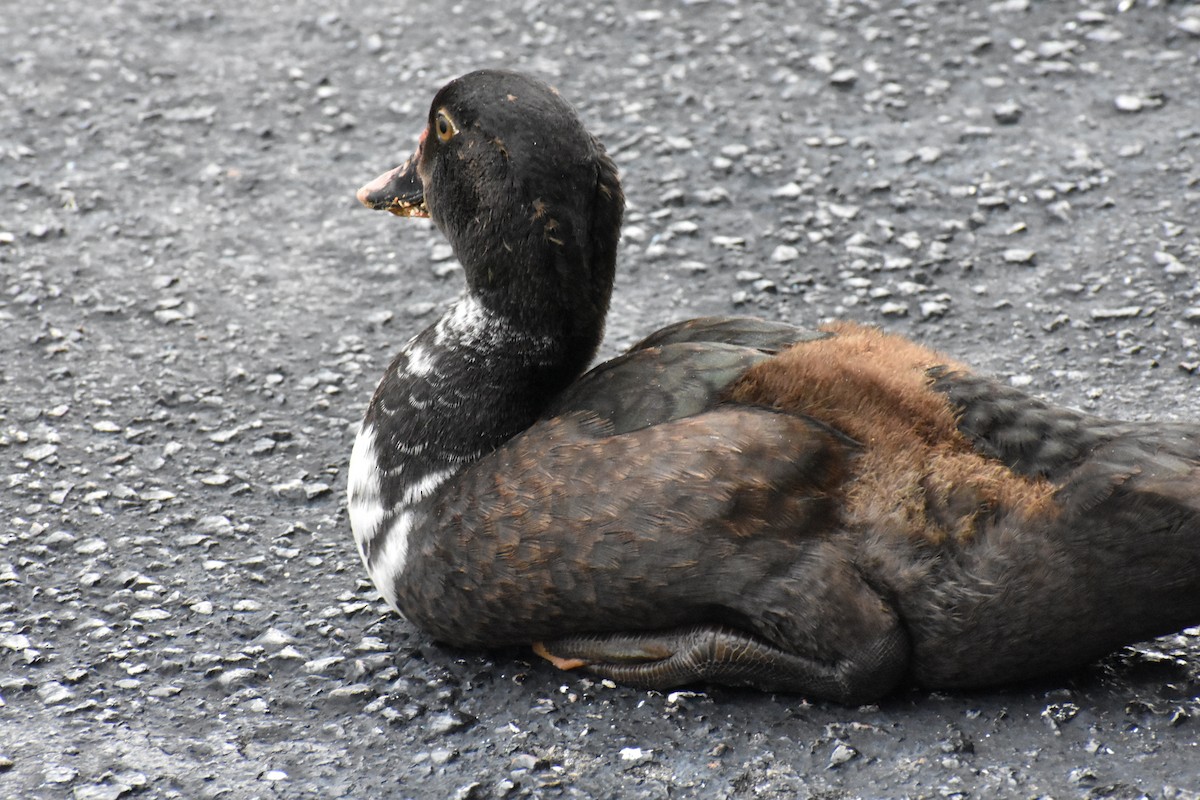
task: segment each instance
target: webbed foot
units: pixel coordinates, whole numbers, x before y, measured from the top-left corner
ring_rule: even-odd
[[[780,649],[764,640],[729,627],[701,625],[665,631],[578,635],[533,645],[536,653],[562,669],[584,668],[598,676],[641,688],[668,689],[699,682],[752,687],[768,691],[792,692],[849,703],[870,701],[888,692],[897,682],[907,656],[907,642],[896,641],[872,654],[876,669],[867,677],[853,665],[828,664]]]

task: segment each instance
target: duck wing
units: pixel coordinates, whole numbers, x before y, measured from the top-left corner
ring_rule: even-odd
[[[958,429],[980,453],[997,460],[1021,475],[1044,477],[1063,487],[1063,493],[1084,497],[1090,492],[1083,487],[1122,483],[1126,479],[1139,474],[1136,486],[1165,485],[1178,486],[1184,475],[1193,475],[1200,462],[1200,427],[1184,423],[1126,422],[1106,419],[1068,408],[1055,406],[994,379],[940,367],[929,370],[930,388],[945,395],[958,415]],[[1200,499],[1200,484],[1192,492],[1176,492],[1182,501],[1195,505]]]
[[[705,317],[674,324],[651,334],[622,355],[597,366],[568,388],[543,414],[543,420],[575,412],[587,413],[605,422],[614,435],[703,413],[725,400],[728,387],[750,368],[794,344],[827,338],[832,334],[800,328],[784,323],[737,317]]]
[[[1096,417],[1073,409],[1051,405],[1018,389],[991,378],[944,368],[937,367],[929,371],[932,390],[944,394],[958,414],[958,428],[980,453],[996,459],[1020,474],[1045,477],[1053,481],[1059,480],[1082,463],[1095,448],[1119,435],[1131,426]]]
[[[748,317],[723,317],[716,316],[690,319],[669,325],[651,334],[630,348],[630,352],[646,348],[685,342],[720,343],[752,348],[768,354],[777,353],[797,343],[829,338],[833,333],[802,328],[791,324]]]

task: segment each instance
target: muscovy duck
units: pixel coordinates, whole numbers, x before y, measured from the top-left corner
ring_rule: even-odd
[[[658,689],[699,682],[745,685],[850,703],[871,701],[905,682],[933,688],[978,687],[1070,670],[1128,643],[1200,623],[1200,425],[1121,423],[1057,408],[902,338],[850,323],[813,330],[746,318],[703,318],[671,325],[584,374],[600,343],[613,283],[624,201],[615,165],[569,104],[551,87],[523,74],[485,69],[458,78],[437,92],[414,156],[358,191],[364,205],[406,216],[430,216],[465,268],[466,291],[437,322],[408,342],[390,364],[369,404],[349,464],[348,505],[355,542],[372,581],[391,606],[438,640],[472,648],[527,643],[562,668],[582,667],[627,684]]]

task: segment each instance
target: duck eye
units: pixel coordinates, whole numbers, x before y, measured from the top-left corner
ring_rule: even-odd
[[[435,128],[438,139],[442,142],[447,142],[457,133],[457,129],[453,122],[445,111],[438,111],[435,121]]]

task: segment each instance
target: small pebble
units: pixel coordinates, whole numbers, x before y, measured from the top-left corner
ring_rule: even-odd
[[[622,241],[626,240],[640,243],[645,242],[648,237],[645,229],[636,225],[629,225],[622,228]]]
[[[1127,319],[1137,317],[1141,314],[1142,310],[1141,306],[1125,306],[1127,307],[1109,308],[1100,308],[1092,309],[1089,313],[1091,319],[1099,321],[1103,320],[1122,319]]]
[[[143,622],[155,622],[170,619],[172,615],[164,609],[160,608],[148,608],[138,610],[130,615],[131,619]]]
[[[993,117],[1000,125],[1014,125],[1019,121],[1023,113],[1022,107],[1014,101],[1006,101],[993,107],[992,111]]]
[[[254,641],[268,647],[281,647],[285,645],[294,643],[297,640],[289,634],[276,628],[269,628]]]
[[[643,749],[639,747],[624,747],[619,752],[619,756],[621,760],[625,762],[640,763],[650,760],[653,756],[653,750]]]
[[[218,684],[227,689],[239,689],[253,681],[258,676],[254,669],[246,668],[236,668],[230,670],[224,671],[219,674],[216,679]]]
[[[427,301],[421,301],[412,303],[405,307],[404,312],[409,318],[420,318],[428,315],[434,311],[437,307],[435,303]]]
[[[54,766],[46,769],[43,774],[43,778],[45,782],[53,784],[67,783],[75,779],[79,775],[78,770],[70,767],[58,766]]]
[[[476,800],[483,797],[483,784],[479,782],[473,782],[458,787],[451,796],[451,800]]]
[[[927,301],[921,303],[920,307],[921,319],[928,319],[943,317],[950,309],[946,303],[938,301]]]
[[[288,500],[303,500],[307,498],[304,482],[298,478],[288,481],[271,485],[271,491],[280,498]]]
[[[59,705],[72,699],[76,696],[72,691],[57,681],[48,681],[38,686],[37,693],[43,703],[48,706]]]
[[[332,489],[330,485],[322,482],[312,482],[304,484],[304,492],[307,500],[311,500],[331,493]]]
[[[436,766],[442,766],[454,760],[458,757],[458,752],[454,750],[445,748],[431,750],[429,758],[430,762]]]
[[[310,660],[301,667],[304,671],[312,674],[316,674],[328,672],[331,668],[344,662],[345,658],[341,656],[332,656],[323,658]]]
[[[854,69],[845,68],[834,71],[829,77],[830,84],[838,88],[844,89],[852,87],[856,82],[858,78],[858,74]]]
[[[1055,729],[1073,719],[1079,713],[1080,709],[1076,704],[1069,702],[1053,703],[1046,706],[1040,715]]]
[[[116,800],[131,792],[133,787],[118,783],[97,783],[74,787],[72,794],[73,800]]]
[[[211,535],[226,536],[233,533],[234,527],[231,521],[226,517],[222,515],[208,515],[202,517],[194,523],[193,528],[196,532]]]
[[[849,205],[830,203],[828,207],[829,212],[834,216],[840,219],[847,221],[854,219],[859,213],[860,207],[856,205]]]
[[[41,462],[46,460],[58,452],[58,445],[48,443],[29,448],[22,452],[22,457],[33,462]]]
[[[1013,264],[1024,264],[1033,265],[1036,261],[1037,254],[1033,250],[1018,248],[1011,248],[1004,251],[1002,257],[1005,262]]]
[[[834,769],[858,757],[859,753],[856,749],[840,741],[834,748],[830,756],[827,768]]]
[[[1096,782],[1097,777],[1091,769],[1086,767],[1081,767],[1070,770],[1068,774],[1068,778],[1072,783],[1079,784],[1091,784]]]
[[[108,549],[108,545],[103,539],[97,538],[93,538],[82,541],[72,549],[80,555],[94,555],[103,552]]]
[[[287,645],[269,658],[285,661],[304,661],[305,657],[302,653],[290,645]]]
[[[712,188],[695,192],[695,196],[698,202],[704,205],[712,205],[729,202],[730,198],[729,192],[723,187],[718,186]]]
[[[954,725],[948,726],[948,735],[939,742],[939,748],[943,753],[950,754],[971,754],[975,752],[975,747],[974,743],[961,729]]]
[[[513,757],[512,764],[515,769],[523,769],[529,771],[547,768],[548,764],[545,760],[541,759],[534,755],[526,753],[522,753]]]
[[[943,151],[939,148],[935,146],[923,146],[914,151],[917,158],[921,163],[930,164],[935,163],[943,156]]]
[[[1200,16],[1184,16],[1176,23],[1176,27],[1180,30],[1194,37],[1200,37]]]
[[[457,710],[453,710],[433,716],[429,721],[426,727],[429,733],[435,736],[445,735],[463,730],[474,724],[476,720],[473,716]]]
[[[0,647],[4,647],[16,651],[27,649],[31,647],[31,643],[28,637],[22,634],[15,634],[13,635],[7,635],[0,637]]]
[[[1114,104],[1117,110],[1126,113],[1136,113],[1142,111],[1145,106],[1144,102],[1142,98],[1134,95],[1123,94],[1117,96],[1114,100]]]
[[[209,440],[218,444],[225,444],[232,441],[243,433],[242,428],[235,428],[217,431],[209,435]]]
[[[800,197],[803,193],[802,187],[798,184],[794,182],[790,182],[772,191],[771,196],[775,198],[786,199],[792,199]]]
[[[771,261],[777,263],[786,263],[797,260],[800,256],[800,251],[793,245],[782,244],[775,247],[770,257]]]

